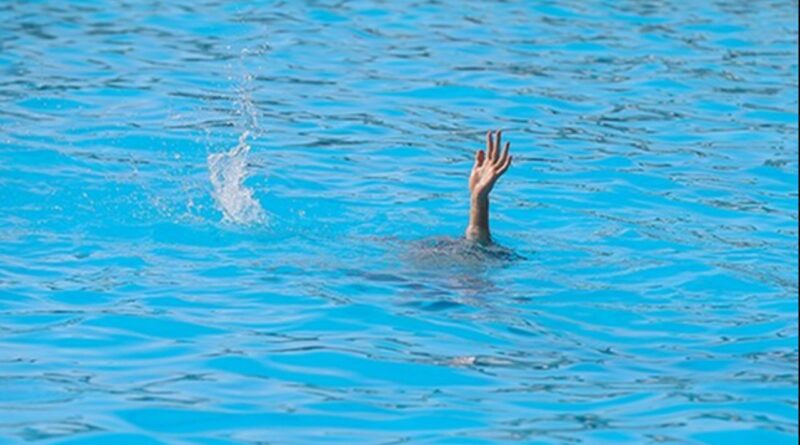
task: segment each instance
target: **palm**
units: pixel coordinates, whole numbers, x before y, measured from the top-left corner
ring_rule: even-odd
[[[492,189],[496,181],[499,176],[496,171],[493,165],[486,163],[479,167],[474,167],[470,176],[470,184],[469,182],[470,189],[473,193],[484,194],[488,194]]]
[[[493,132],[490,131],[487,135],[487,139],[486,152],[480,150],[476,153],[475,162],[469,180],[469,187],[473,196],[484,198],[488,196],[497,180],[502,176],[509,167],[511,163],[512,158],[509,154],[510,144],[506,143],[504,149],[501,154],[501,131]]]

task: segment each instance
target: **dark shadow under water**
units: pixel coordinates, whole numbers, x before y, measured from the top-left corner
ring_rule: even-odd
[[[416,306],[426,310],[440,310],[463,305],[483,307],[487,302],[484,297],[490,294],[499,294],[504,291],[497,283],[495,278],[498,271],[526,259],[513,250],[498,244],[493,244],[486,246],[461,238],[443,237],[433,237],[412,242],[404,252],[403,259],[405,275],[413,280],[419,286],[414,293],[404,293],[408,300],[405,305]]]
[[[404,306],[411,306],[427,310],[442,310],[466,304],[472,306],[484,306],[483,299],[485,295],[503,293],[494,281],[498,271],[526,259],[511,249],[496,244],[485,246],[461,238],[445,237],[433,237],[409,242],[396,239],[380,241],[388,248],[388,268],[380,271],[349,268],[344,271],[347,275],[383,286],[389,285],[396,288]]]
[[[477,271],[490,267],[500,267],[526,259],[513,250],[498,244],[482,245],[463,238],[441,237],[435,237],[412,242],[407,253],[407,259],[420,267],[442,269],[473,269]]]

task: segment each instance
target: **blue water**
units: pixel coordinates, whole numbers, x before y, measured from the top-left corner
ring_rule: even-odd
[[[326,1],[240,3],[183,1],[3,1],[0,10],[0,443],[78,444],[496,444],[795,444],[798,437],[798,33],[796,1],[713,2],[689,1],[489,2],[448,0],[413,2]],[[469,209],[466,182],[473,155],[489,128],[503,128],[516,160],[492,193],[492,230],[502,249],[485,252],[459,243]]]

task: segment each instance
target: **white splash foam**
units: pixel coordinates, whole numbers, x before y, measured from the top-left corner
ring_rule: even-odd
[[[247,177],[246,164],[250,146],[247,142],[250,132],[245,130],[239,138],[238,145],[227,152],[210,154],[207,159],[213,191],[213,197],[223,213],[225,221],[241,224],[248,224],[265,223],[266,215],[260,204],[253,196],[253,190],[245,186],[244,182]]]

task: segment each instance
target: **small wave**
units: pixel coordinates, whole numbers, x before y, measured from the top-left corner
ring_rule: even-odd
[[[250,132],[245,130],[239,138],[238,145],[227,152],[209,154],[207,158],[211,182],[213,187],[212,194],[217,204],[223,213],[225,221],[241,224],[254,224],[266,222],[266,214],[260,204],[253,196],[253,190],[245,186],[244,182],[247,177],[246,164],[250,146],[247,142]]]

